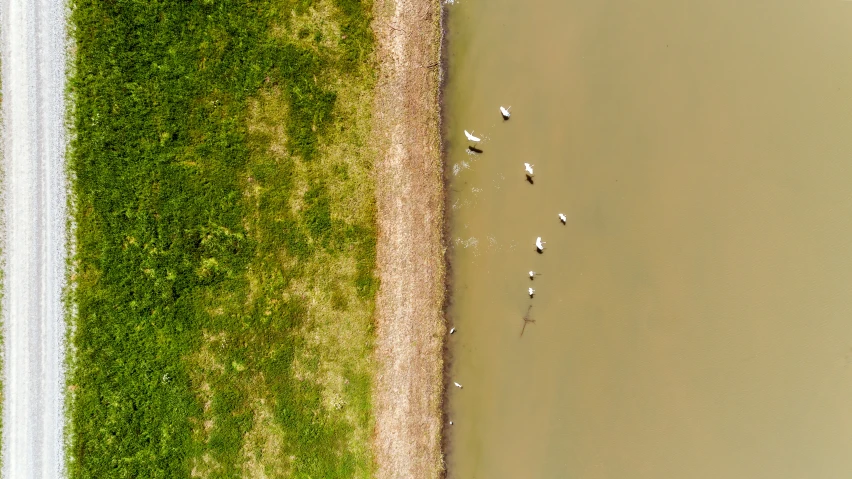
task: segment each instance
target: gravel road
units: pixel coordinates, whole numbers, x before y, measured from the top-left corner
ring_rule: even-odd
[[[61,297],[65,274],[66,181],[64,159],[66,142],[64,128],[65,51],[65,2],[57,0],[0,0],[0,47],[2,53],[3,171],[3,258],[4,264],[2,313],[4,333],[4,379],[2,449],[3,478],[55,478],[64,476],[63,426],[64,311]]]

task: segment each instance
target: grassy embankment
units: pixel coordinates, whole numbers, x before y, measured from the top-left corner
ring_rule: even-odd
[[[292,477],[366,477],[372,472],[370,390],[376,228],[370,152],[366,149],[373,84],[369,1],[348,0],[212,1],[180,2],[75,0],[70,21],[76,45],[71,92],[74,104],[72,149],[69,161],[74,181],[76,235],[74,347],[69,383],[72,436],[69,469],[71,478]]]

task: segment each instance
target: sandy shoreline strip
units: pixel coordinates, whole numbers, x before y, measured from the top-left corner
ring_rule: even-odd
[[[433,478],[443,476],[442,438],[443,348],[446,331],[443,316],[445,266],[443,240],[444,185],[440,133],[439,99],[442,7],[438,0],[375,0],[374,23],[380,72],[374,109],[374,135],[377,145],[376,181],[378,236],[377,264],[381,283],[376,306],[377,337],[375,350],[377,369],[374,391],[376,478]]]

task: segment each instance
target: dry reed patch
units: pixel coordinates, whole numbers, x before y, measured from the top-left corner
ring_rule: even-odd
[[[288,434],[272,411],[285,409],[275,391],[285,383],[292,390],[317,391],[317,402],[305,405],[307,414],[337,427],[331,448],[341,461],[354,457],[370,465],[370,384],[374,367],[371,356],[374,306],[371,288],[360,288],[364,277],[371,278],[375,231],[372,161],[365,138],[370,133],[373,77],[368,65],[344,72],[325,71],[309,80],[336,95],[329,123],[317,129],[316,153],[310,160],[291,153],[285,125],[291,112],[286,93],[278,85],[269,84],[248,100],[247,129],[254,143],[264,147],[252,155],[252,168],[259,172],[240,179],[246,232],[257,242],[258,254],[239,279],[239,288],[213,291],[203,299],[208,311],[218,311],[221,317],[252,317],[272,332],[270,337],[255,331],[247,319],[245,330],[201,349],[204,355],[211,355],[227,370],[212,381],[212,392],[232,391],[239,400],[234,405],[248,426],[239,438],[239,471],[254,477],[284,477],[311,458],[299,457],[290,446],[299,439]],[[336,31],[330,24],[336,17],[328,8],[331,2],[322,2],[302,15],[293,14],[289,28],[325,21],[321,29]],[[230,358],[240,344],[267,344],[267,350],[256,349],[235,366]],[[276,372],[263,364],[280,354],[293,357]],[[193,465],[198,472],[212,462],[203,446]],[[369,477],[371,469],[355,466],[351,477]],[[341,52],[324,43],[317,50],[334,57]],[[222,415],[210,414],[214,427],[206,436],[214,435]],[[321,230],[312,227],[314,221],[327,221],[328,228]],[[287,241],[299,241],[301,251]],[[289,323],[288,331],[274,325]],[[195,430],[204,432],[199,422]]]
[[[225,384],[240,391],[245,400],[232,412],[248,414],[251,424],[240,439],[240,465],[241,477],[252,478],[285,477],[289,475],[290,465],[284,446],[285,430],[275,419],[269,401],[269,391],[264,388],[266,381],[262,372],[250,371],[246,374],[233,374],[234,370],[241,373],[247,370],[244,364],[234,361],[229,364],[224,363],[221,356],[228,349],[230,340],[224,331],[214,334],[204,331],[202,347],[187,361],[194,366],[191,373],[192,380],[198,383],[197,394],[203,405],[202,418],[191,418],[196,442],[202,445],[209,445],[213,436],[217,431],[218,418],[213,406],[215,392]],[[222,473],[223,467],[203,446],[195,456],[190,458],[192,477],[214,477]]]
[[[268,145],[268,150],[273,158],[287,158],[286,144],[287,138],[285,125],[288,113],[288,107],[284,92],[278,87],[269,87],[261,90],[258,95],[248,101],[248,110],[247,127],[250,134],[262,136],[262,140]]]
[[[202,333],[203,341],[201,348],[187,361],[192,365],[190,377],[193,382],[197,384],[196,393],[202,405],[202,418],[190,418],[193,428],[195,440],[200,443],[209,443],[211,433],[215,425],[215,420],[211,410],[213,395],[209,380],[211,375],[220,376],[225,373],[225,367],[217,361],[214,349],[225,340],[224,333],[212,335],[206,331]],[[203,453],[190,458],[191,470],[191,477],[207,478],[219,471],[221,467],[209,454]]]
[[[362,453],[367,453],[366,446],[369,442],[369,431],[360,414],[364,411],[353,403],[367,398],[352,398],[350,377],[362,378],[365,385],[371,376],[374,366],[370,358],[372,347],[372,326],[373,308],[370,300],[360,298],[351,281],[356,274],[356,267],[351,257],[340,256],[335,258],[325,258],[307,266],[309,279],[294,284],[292,291],[304,299],[307,311],[307,320],[299,332],[303,342],[295,357],[299,366],[297,375],[318,385],[321,390],[323,406],[327,415],[349,424],[353,431],[351,445],[358,445]]]
[[[275,30],[275,34],[287,39],[305,48],[313,49],[319,53],[324,52],[335,52],[339,54],[339,44],[338,40],[341,36],[339,24],[337,20],[339,12],[331,0],[319,0],[300,12],[296,10],[292,10],[287,21],[287,29],[279,28]]]
[[[275,420],[270,407],[265,399],[261,398],[255,400],[252,406],[253,416],[252,428],[245,434],[242,452],[243,460],[241,477],[249,479],[264,479],[272,477],[283,477],[289,475],[289,457],[284,449],[285,430]]]

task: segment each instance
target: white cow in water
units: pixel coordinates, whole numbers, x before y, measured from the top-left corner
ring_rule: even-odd
[[[532,165],[528,163],[524,163],[525,171],[527,176],[529,177],[533,177],[534,175],[533,165]]]
[[[501,114],[504,119],[504,120],[508,120],[510,117],[510,111],[511,106],[507,108],[505,108],[502,106],[500,106],[500,110]]]
[[[547,242],[542,241],[542,238],[538,236],[535,242],[536,249],[540,252],[543,251],[545,243]]]

